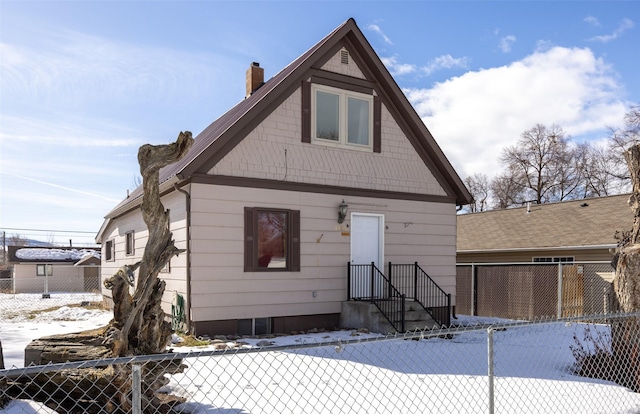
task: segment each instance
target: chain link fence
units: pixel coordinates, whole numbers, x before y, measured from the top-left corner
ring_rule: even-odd
[[[266,339],[251,347],[242,343],[218,343],[216,347],[159,355],[36,366],[19,369],[0,370],[0,412],[10,413],[19,412],[100,413],[154,413],[167,412],[202,413],[523,413],[640,413],[640,361],[637,352],[640,348],[639,314],[599,315],[557,319],[551,318],[520,322],[460,316],[458,325],[449,329],[420,331],[393,335],[361,335],[355,330],[349,339],[336,340],[330,332],[297,336],[293,344],[277,345],[279,338]]]

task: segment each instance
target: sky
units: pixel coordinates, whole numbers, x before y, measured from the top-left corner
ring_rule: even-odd
[[[194,348],[172,345],[173,352],[182,354],[182,361],[187,367],[184,372],[167,376],[168,382],[161,390],[187,399],[179,408],[192,413],[222,413],[321,412],[326,413],[375,412],[488,413],[488,326],[493,325],[494,398],[496,412],[597,413],[638,413],[640,395],[611,382],[573,375],[575,361],[570,346],[577,346],[574,337],[584,340],[588,328],[594,338],[604,339],[610,336],[608,325],[588,325],[575,320],[539,321],[529,324],[505,320],[460,315],[457,323],[468,327],[462,331],[431,331],[408,333],[411,340],[349,330],[342,330],[281,336],[267,339],[251,338]],[[6,368],[24,367],[24,347],[36,338],[98,328],[110,321],[111,312],[72,306],[82,300],[100,300],[100,295],[91,299],[85,294],[58,294],[43,302],[39,294],[0,294],[0,331]],[[56,413],[38,403],[26,400],[13,400],[0,410],[2,414],[25,413]],[[237,348],[246,351],[250,348],[265,348],[262,352],[236,353]],[[230,349],[223,353],[214,349],[224,344]],[[329,346],[309,346],[328,342]],[[434,337],[439,332],[452,334]],[[42,310],[34,319],[35,310]]]
[[[640,103],[640,83],[638,79],[640,32],[640,2],[628,1],[238,1],[0,1],[0,227],[6,234],[83,245],[92,243],[105,215],[135,187],[138,179],[137,149],[145,143],[162,144],[174,141],[180,131],[189,130],[195,135],[245,97],[245,71],[254,60],[264,68],[267,80],[349,18],[353,18],[415,108],[462,179],[477,172],[493,177],[502,169],[498,158],[503,148],[516,142],[522,133],[538,124],[560,126],[574,141],[605,141],[610,127],[620,127],[629,108]]]

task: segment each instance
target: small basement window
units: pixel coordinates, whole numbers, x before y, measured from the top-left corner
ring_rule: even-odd
[[[238,335],[243,336],[250,336],[272,334],[271,323],[271,318],[255,318],[251,319],[238,319]]]

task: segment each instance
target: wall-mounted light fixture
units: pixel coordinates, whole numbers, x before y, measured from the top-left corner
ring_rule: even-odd
[[[343,223],[347,213],[348,204],[345,203],[344,198],[341,203],[338,207],[338,223]]]

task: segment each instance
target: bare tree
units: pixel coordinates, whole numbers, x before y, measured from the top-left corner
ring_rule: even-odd
[[[580,182],[579,172],[576,167],[575,158],[575,152],[569,144],[568,138],[560,127],[554,125],[549,128],[539,124],[523,133],[520,140],[515,145],[505,148],[500,160],[507,166],[509,178],[523,187],[526,199],[540,203],[564,200],[574,198]]]
[[[513,178],[515,174],[508,169],[497,176],[491,181],[490,188],[493,200],[493,208],[498,209],[503,209],[522,204],[525,200],[523,194],[523,187],[521,183]]]
[[[488,200],[490,192],[489,189],[489,180],[487,175],[482,173],[476,173],[465,178],[464,182],[473,198],[473,202],[469,206],[470,212],[480,212],[488,209]]]
[[[625,115],[623,128],[618,129],[610,128],[610,133],[605,154],[606,154],[607,170],[613,191],[620,192],[625,192],[629,191],[631,186],[630,179],[629,170],[626,165],[625,154],[626,150],[635,145],[640,144],[640,106],[633,106]]]

